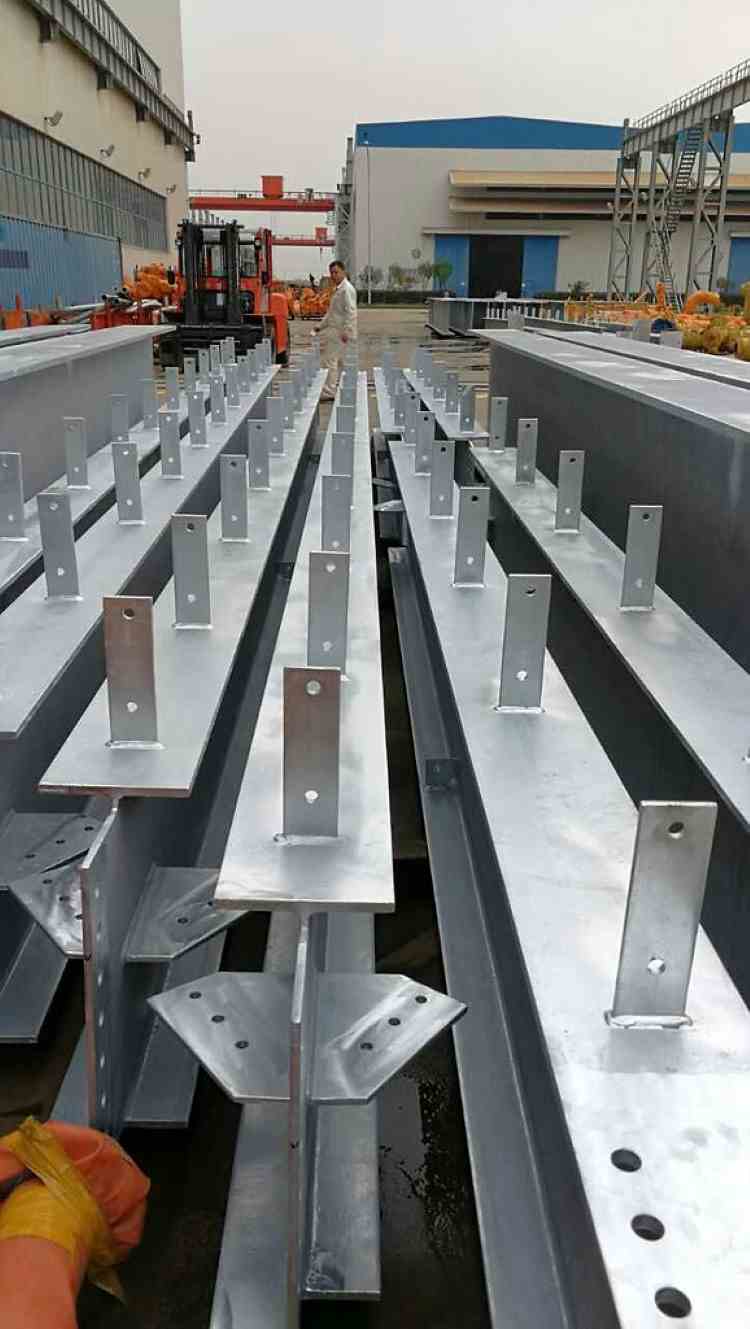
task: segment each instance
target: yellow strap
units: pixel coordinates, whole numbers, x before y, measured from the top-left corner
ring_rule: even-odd
[[[85,1234],[80,1223],[72,1224],[69,1209],[61,1205],[44,1185],[36,1181],[23,1183],[0,1207],[0,1242],[18,1237],[35,1237],[49,1241],[61,1246],[73,1260],[79,1244],[85,1244]]]
[[[0,1139],[0,1146],[15,1155],[23,1165],[41,1181],[60,1206],[58,1220],[50,1223],[48,1211],[26,1199],[18,1210],[25,1230],[7,1230],[1,1219],[5,1205],[0,1210],[0,1240],[22,1235],[47,1237],[73,1254],[79,1239],[89,1252],[88,1276],[93,1283],[122,1301],[124,1297],[119,1278],[112,1267],[119,1259],[106,1221],[78,1169],[52,1134],[33,1118],[28,1118],[16,1131]],[[31,1230],[34,1208],[43,1226],[53,1227],[57,1235],[48,1235],[46,1231]],[[7,1228],[12,1228],[15,1205],[11,1207]]]

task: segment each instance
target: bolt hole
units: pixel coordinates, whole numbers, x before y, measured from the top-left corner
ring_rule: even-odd
[[[530,587],[531,588],[527,588],[525,593],[529,596],[533,596],[536,592],[536,588]]]
[[[248,1040],[240,1040],[235,1043],[235,1047],[240,1050],[244,1050],[248,1048],[249,1044]]]
[[[182,916],[177,919],[178,924],[183,925],[187,925],[190,919],[186,916]]]
[[[426,1004],[428,1000],[427,995],[421,994],[416,996],[415,1000],[417,1004]]]
[[[70,896],[63,894],[58,897],[60,903],[65,903],[69,902]]]
[[[26,860],[27,859],[34,859],[36,856],[35,852],[30,852],[25,855]]]
[[[43,884],[47,885],[48,884],[52,884],[54,878],[46,877],[44,878],[43,879]]]
[[[642,518],[645,522],[646,521],[650,520],[651,514],[647,512],[646,512],[642,514]]]
[[[218,1024],[225,1022],[225,1016],[218,1014],[211,1016],[211,1021]]]
[[[190,999],[198,999],[202,997],[202,993],[199,991],[192,991],[189,995]]]
[[[186,525],[186,529],[187,531],[192,532],[195,530],[195,526],[193,522],[187,522]]]
[[[669,835],[674,838],[681,838],[684,832],[684,822],[676,821],[669,825],[668,830]]]
[[[135,610],[129,607],[122,610],[122,617],[127,620],[132,620],[135,616]]]
[[[93,832],[96,828],[92,825],[85,825],[84,827],[84,831],[87,832]]]
[[[373,1050],[373,1044],[370,1042],[364,1042],[360,1044],[360,1050],[369,1052]]]
[[[54,842],[58,845],[62,845],[65,844],[65,839],[63,838],[62,839],[58,839]]]
[[[677,1288],[666,1287],[659,1290],[655,1295],[655,1301],[658,1308],[664,1315],[670,1318],[685,1318],[690,1315],[692,1308],[689,1298]]]
[[[393,1017],[388,1020],[389,1026],[396,1027],[400,1026],[401,1022],[400,1018]]]
[[[642,1166],[642,1161],[640,1157],[636,1152],[629,1149],[621,1148],[614,1151],[611,1155],[611,1162],[617,1169],[624,1172],[631,1173],[638,1171]]]
[[[82,913],[77,913],[74,918],[78,921],[82,920]]]
[[[646,1214],[639,1214],[632,1219],[631,1226],[633,1230],[638,1236],[647,1241],[656,1241],[661,1239],[665,1233],[665,1229],[663,1224],[659,1219],[652,1215]]]
[[[471,498],[471,502],[475,503],[478,502],[478,496],[476,495],[472,495]]]

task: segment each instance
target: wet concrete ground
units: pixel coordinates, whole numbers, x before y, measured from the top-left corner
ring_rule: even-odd
[[[478,1237],[451,1035],[446,1033],[391,1082],[380,1096],[380,1173],[382,1229],[383,1295],[380,1304],[306,1304],[302,1320],[306,1329],[397,1329],[488,1329]],[[153,1180],[145,1240],[123,1271],[129,1304],[124,1308],[89,1287],[80,1302],[80,1329],[208,1329],[239,1110],[201,1073],[189,1131],[128,1131],[122,1143]],[[376,919],[376,956],[378,971],[403,973],[437,988],[444,987],[397,639],[384,554],[381,549],[380,583],[397,913]],[[0,1050],[0,1128],[8,1131],[27,1113],[48,1116],[82,1024],[81,968],[71,965],[38,1048]],[[425,340],[423,309],[362,311],[360,317],[360,364],[368,370],[379,361],[382,338],[387,336],[402,365],[410,362],[414,347]],[[267,928],[264,916],[252,915],[228,934],[224,969],[261,969]],[[440,343],[445,361],[485,389],[477,409],[482,419],[486,410],[487,356],[476,344]],[[294,345],[307,344],[310,325],[294,324]],[[373,398],[370,423],[377,423]]]

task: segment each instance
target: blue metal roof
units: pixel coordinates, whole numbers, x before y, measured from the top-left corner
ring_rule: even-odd
[[[620,147],[622,126],[505,116],[357,124],[355,145],[389,148],[510,149],[606,150],[615,151]],[[734,151],[750,152],[750,122],[736,126]]]

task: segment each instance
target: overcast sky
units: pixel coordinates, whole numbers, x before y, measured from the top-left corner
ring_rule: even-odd
[[[618,123],[626,116],[638,117],[750,56],[750,3],[746,0],[678,0],[471,0],[463,5],[451,0],[281,0],[257,4],[244,0],[182,0],[187,106],[192,108],[202,140],[191,174],[191,187],[259,188],[261,173],[282,173],[288,188],[333,189],[339,177],[347,138],[356,122],[492,115],[511,115]],[[278,213],[273,221],[254,214],[261,224],[272,224],[280,232],[308,234],[325,219]],[[304,270],[308,257],[313,271],[319,270],[317,249],[276,252],[286,273]],[[750,107],[744,107],[737,119],[750,119]]]

